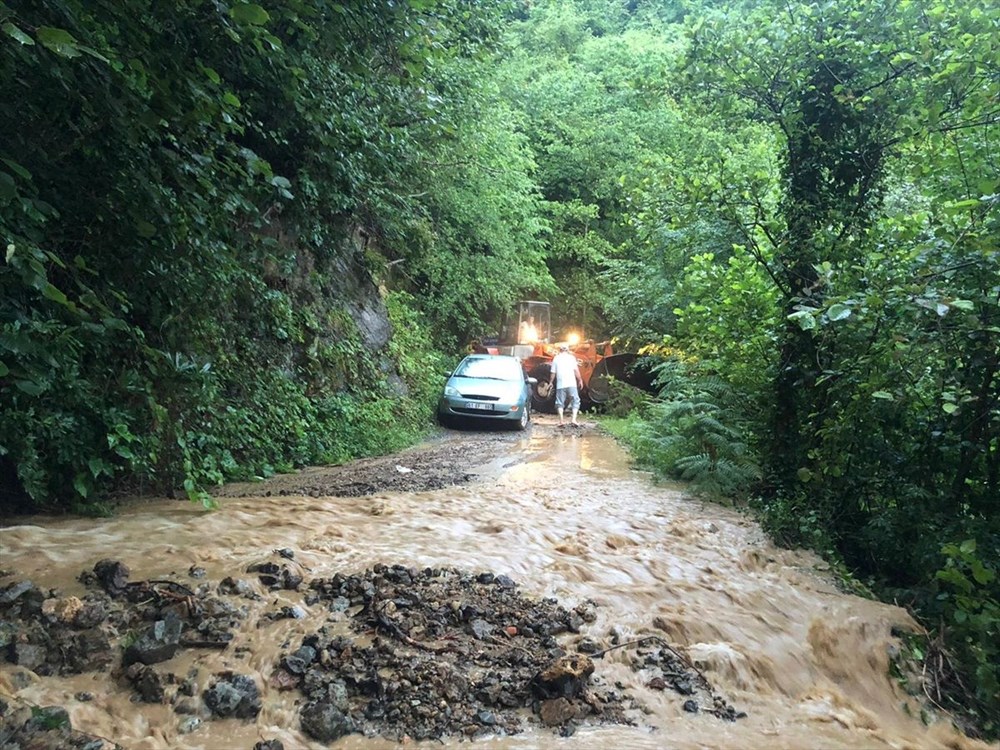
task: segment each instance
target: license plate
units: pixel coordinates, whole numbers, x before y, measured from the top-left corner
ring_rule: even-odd
[[[493,411],[492,405],[487,403],[471,402],[466,402],[466,408],[480,410],[489,411]]]

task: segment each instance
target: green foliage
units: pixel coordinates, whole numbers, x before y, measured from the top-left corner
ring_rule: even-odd
[[[1000,588],[996,558],[983,558],[978,555],[976,539],[968,539],[958,544],[946,544],[940,549],[945,558],[944,566],[935,574],[941,589],[935,600],[935,608],[943,618],[964,640],[963,654],[969,661],[969,670],[975,675],[975,696],[982,707],[995,707],[1000,701],[1000,609]],[[986,731],[996,731],[995,718],[986,712]]]
[[[887,595],[910,601],[932,625],[942,613],[926,596],[937,589],[941,540],[978,537],[983,561],[999,558],[997,500],[1000,496],[1000,216],[994,147],[1000,85],[995,62],[1000,10],[980,0],[948,5],[920,3],[711,3],[691,10],[681,35],[667,10],[658,18],[607,12],[604,25],[592,24],[590,3],[559,4],[539,11],[516,32],[529,57],[514,57],[518,101],[527,114],[544,196],[554,204],[549,264],[556,280],[629,341],[664,341],[698,357],[703,372],[717,373],[735,391],[731,399],[683,397],[611,425],[633,445],[638,459],[675,475],[710,474],[712,441],[739,446],[738,456],[757,456],[764,476],[745,475],[765,526],[779,541],[818,548]],[[981,631],[948,615],[949,640],[979,690],[981,717],[997,716],[989,675],[979,672]],[[636,63],[626,75],[615,56],[627,52]],[[595,265],[603,270],[601,285],[586,284]],[[580,242],[596,230],[606,245]]]
[[[405,292],[391,292],[386,301],[390,320],[393,327],[393,336],[389,346],[390,355],[398,364],[398,371],[408,389],[409,397],[401,406],[408,412],[406,422],[419,425],[431,423],[436,414],[437,404],[445,378],[443,374],[448,368],[448,359],[433,347],[433,331],[425,316],[416,310],[417,302]]]
[[[1000,254],[996,241],[998,185],[990,145],[999,90],[994,65],[982,64],[1000,25],[1000,12],[982,2],[929,7],[920,3],[766,4],[737,17],[720,11],[692,23],[687,81],[692,103],[711,107],[716,129],[746,133],[748,119],[769,128],[772,135],[743,150],[744,158],[769,154],[770,168],[745,170],[741,179],[725,180],[730,165],[704,163],[687,183],[710,182],[713,190],[670,193],[699,200],[698,225],[711,220],[733,228],[771,298],[756,314],[762,329],[750,332],[730,298],[747,276],[724,279],[721,294],[696,296],[696,303],[676,306],[683,317],[691,307],[702,316],[686,331],[673,321],[677,345],[703,353],[746,392],[745,399],[767,406],[753,418],[752,434],[767,476],[757,503],[768,529],[781,541],[823,549],[897,597],[903,588],[932,624],[941,613],[925,596],[940,584],[940,540],[979,536],[987,561],[998,557],[996,500],[1000,495],[1000,379],[997,374]],[[982,623],[994,617],[989,605],[966,601],[970,609],[947,623],[954,649],[975,678],[982,720],[996,724],[995,675],[982,671]],[[757,368],[746,368],[733,354],[745,340],[762,343]],[[698,281],[702,259],[696,256],[684,264],[684,273]],[[734,343],[716,349],[709,344],[729,333]],[[995,591],[975,596],[995,600]]]
[[[746,489],[760,474],[740,430],[741,415],[737,409],[732,389],[719,378],[699,374],[691,365],[675,359],[668,359],[654,369],[661,392],[660,398],[623,423],[614,423],[613,433],[630,445],[639,463],[650,467],[662,475],[689,481],[695,489],[717,497],[732,496]]]
[[[39,729],[46,731],[71,728],[70,719],[68,713],[54,710],[50,707],[31,706],[31,713],[32,720]]]
[[[0,239],[0,458],[5,506],[106,509],[102,498],[115,486],[185,494],[209,505],[208,488],[222,481],[391,449],[420,433],[427,421],[427,383],[415,371],[416,351],[400,364],[418,392],[412,403],[394,370],[406,351],[370,323],[385,315],[368,274],[384,267],[358,262],[369,239],[367,258],[396,254],[407,239],[391,234],[401,217],[426,216],[430,233],[480,227],[479,245],[505,238],[504,257],[489,267],[498,287],[517,289],[531,269],[511,262],[514,245],[532,234],[532,184],[500,157],[517,150],[510,126],[454,146],[451,136],[477,111],[466,99],[496,44],[502,5],[482,2],[473,16],[460,2],[381,3],[271,2],[89,3],[70,2],[0,2]],[[489,149],[498,156],[484,168],[504,173],[510,193],[488,190],[482,179],[435,214],[411,197],[436,181],[429,160],[480,162]],[[492,224],[482,230],[482,212],[457,222],[457,211],[489,199]],[[505,231],[505,222],[519,210],[527,228],[522,236]],[[466,294],[483,265],[470,263],[462,280]],[[419,307],[412,297],[395,312],[408,325],[402,306]],[[456,307],[434,307],[444,318]]]

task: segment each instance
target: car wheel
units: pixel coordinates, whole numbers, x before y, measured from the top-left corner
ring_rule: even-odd
[[[530,423],[530,406],[526,403],[522,408],[520,418],[516,426],[519,431],[524,431]]]
[[[439,425],[446,428],[453,428],[455,425],[454,419],[450,416],[442,413],[438,413],[437,418]]]

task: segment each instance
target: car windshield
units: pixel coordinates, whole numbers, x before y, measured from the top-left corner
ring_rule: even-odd
[[[454,377],[494,379],[508,381],[516,381],[524,378],[520,364],[514,359],[470,358],[463,361],[454,373]]]

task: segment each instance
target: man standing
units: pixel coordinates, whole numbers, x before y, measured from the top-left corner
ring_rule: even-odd
[[[555,401],[559,422],[559,427],[564,427],[564,408],[568,397],[570,402],[571,416],[571,426],[578,429],[577,416],[580,405],[579,391],[583,384],[578,362],[575,356],[569,352],[569,346],[564,343],[559,345],[559,352],[552,360],[549,383],[555,385],[556,391]]]

